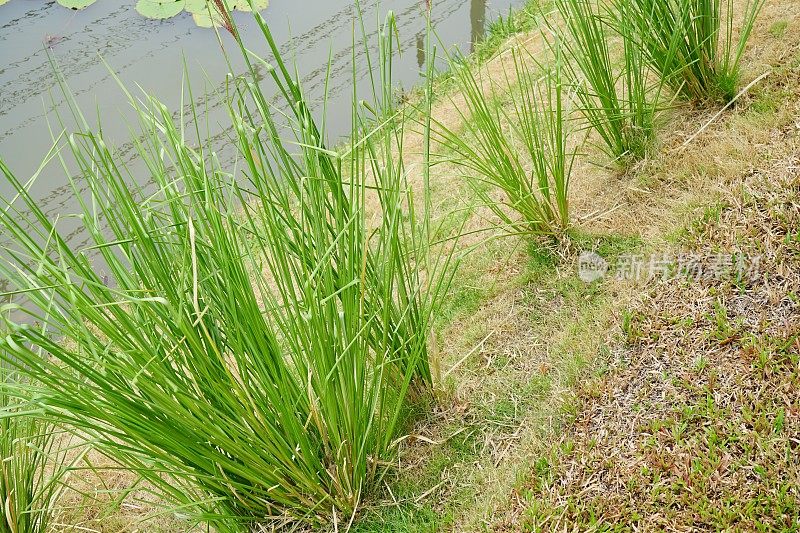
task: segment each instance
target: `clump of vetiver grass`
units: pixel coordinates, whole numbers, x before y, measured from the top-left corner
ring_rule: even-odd
[[[623,6],[621,22],[634,39],[648,65],[657,72],[675,93],[694,102],[728,103],[735,98],[740,88],[741,79],[741,60],[758,15],[766,0],[749,0],[740,8],[731,0],[617,0],[617,4]],[[740,18],[738,31],[734,30],[738,18]]]
[[[403,161],[403,116],[392,107],[391,57],[397,46],[393,16],[380,32],[371,107],[353,96],[353,137],[346,153],[329,150],[303,91],[282,60],[265,21],[255,17],[275,58],[271,66],[241,45],[248,71],[230,81],[230,112],[247,183],[220,164],[198,128],[189,129],[154,98],[130,98],[143,132],[134,142],[155,186],[146,194],[131,187],[128,171],[100,133],[92,132],[74,102],[71,108],[80,131],[59,139],[58,152],[82,210],[76,215],[92,244],[84,249],[71,246],[57,220],[50,220],[12,171],[0,161],[0,171],[18,194],[0,209],[0,226],[12,242],[0,261],[0,275],[12,284],[10,295],[26,297],[22,318],[6,319],[9,334],[0,340],[0,357],[37,383],[36,404],[51,417],[84,431],[104,454],[142,477],[155,494],[196,521],[208,522],[219,531],[245,531],[261,523],[348,524],[364,499],[376,488],[391,461],[414,399],[428,393],[433,381],[428,348],[432,318],[451,280],[452,254],[432,254],[427,155],[419,199],[410,190]],[[264,71],[272,76],[287,107],[291,140],[282,139],[274,107],[260,86]],[[192,105],[192,123],[201,123]]]
[[[454,131],[435,119],[433,130],[442,144],[454,154],[449,159],[458,166],[475,193],[499,218],[505,230],[510,233],[561,238],[570,224],[569,199],[570,178],[576,152],[568,146],[568,136],[571,131],[568,106],[570,98],[562,76],[562,57],[557,53],[549,69],[542,72],[528,51],[516,46],[510,50],[512,67],[503,66],[503,79],[499,82],[481,72],[482,67],[454,55],[449,58],[449,67],[458,86],[458,94],[465,102],[453,105],[460,118],[460,129]],[[513,88],[508,102],[497,101],[494,97],[498,87]],[[492,196],[498,191],[503,195],[499,200]]]
[[[608,12],[591,0],[556,0],[563,28],[551,23],[551,30],[557,36],[550,46],[561,46],[565,51],[567,68],[574,85],[576,97],[580,104],[580,109],[590,127],[596,131],[608,156],[620,166],[624,167],[646,156],[655,141],[655,120],[662,84],[651,86],[641,50],[632,39],[625,24],[620,24],[613,12]],[[613,41],[621,37],[622,63],[611,48]],[[625,2],[620,2],[618,16],[625,19]]]
[[[64,487],[61,482],[67,469],[63,450],[59,449],[58,440],[60,433],[50,421],[41,417],[42,413],[23,397],[17,397],[10,392],[8,386],[14,385],[24,387],[26,379],[0,361],[0,510],[0,533],[43,533],[50,530],[51,523],[57,512],[57,504]]]

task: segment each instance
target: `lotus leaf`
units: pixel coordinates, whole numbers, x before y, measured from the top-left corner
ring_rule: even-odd
[[[165,19],[173,17],[184,11],[191,13],[196,24],[200,27],[210,28],[216,26],[222,26],[224,21],[217,9],[214,0],[137,0],[135,7],[138,13],[145,17],[155,19]],[[267,8],[270,0],[222,0],[228,9],[249,12],[254,9],[259,11]],[[55,0],[59,5],[75,10],[86,8],[96,2],[96,0]],[[8,2],[11,0],[0,0],[0,7]]]
[[[212,0],[186,0],[186,11],[192,14],[196,24],[200,27],[209,28],[223,25],[223,20]],[[250,3],[246,0],[224,0],[226,7],[230,10],[251,11]],[[252,3],[256,10],[264,10],[268,5],[270,0],[253,0]]]
[[[85,8],[94,3],[97,0],[57,0],[57,3],[65,7],[76,10]]]
[[[228,0],[227,5],[232,7],[237,10],[247,12],[252,11],[250,3],[247,2],[247,0]],[[253,0],[252,5],[255,9],[259,11],[265,9],[268,5],[270,0]]]
[[[205,0],[185,0],[185,10],[191,14],[198,13],[207,13],[209,1]],[[210,9],[214,9],[212,5]]]
[[[208,11],[199,11],[191,14],[198,27],[206,28],[210,28],[214,26],[223,26],[223,20],[220,14],[213,7]]]
[[[158,19],[167,19],[175,16],[185,9],[185,0],[138,0],[136,6],[136,10],[142,15],[149,18]]]

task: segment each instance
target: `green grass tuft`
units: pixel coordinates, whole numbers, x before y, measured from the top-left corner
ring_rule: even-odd
[[[741,63],[746,45],[765,0],[748,0],[743,8],[734,7],[734,0],[619,0],[627,9],[624,19],[649,66],[678,94],[687,99],[697,102],[727,103],[734,99],[740,89]],[[737,17],[741,17],[738,31],[734,31]]]
[[[661,91],[661,83],[651,87],[641,52],[628,33],[629,26],[624,21],[627,16],[626,2],[617,2],[611,10],[595,6],[591,0],[557,0],[556,4],[564,22],[565,31],[551,24],[551,31],[556,34],[565,33],[554,45],[564,47],[569,59],[567,63],[581,110],[590,126],[599,134],[605,151],[612,160],[624,167],[646,156],[655,141],[655,118]],[[614,37],[622,37],[624,63],[618,67],[611,45]]]
[[[100,133],[92,132],[74,102],[71,109],[81,131],[55,139],[67,176],[75,167],[86,193],[72,181],[82,212],[76,215],[93,244],[81,250],[70,247],[58,221],[50,220],[28,192],[32,182],[23,183],[0,161],[0,171],[17,192],[0,211],[0,226],[12,242],[0,264],[0,273],[13,287],[6,296],[26,295],[27,303],[16,317],[4,316],[9,332],[0,342],[0,358],[34,380],[35,390],[18,383],[4,383],[3,391],[35,394],[36,406],[64,424],[72,425],[94,437],[98,448],[117,463],[141,475],[160,499],[220,531],[244,531],[268,522],[347,523],[379,484],[396,451],[396,441],[417,400],[425,400],[433,381],[427,346],[435,313],[452,276],[453,255],[432,251],[427,155],[424,168],[426,186],[418,198],[409,190],[403,159],[403,115],[393,108],[390,59],[397,46],[394,16],[380,29],[370,105],[362,104],[354,93],[352,143],[344,154],[327,149],[306,97],[282,60],[263,17],[255,16],[276,61],[270,66],[240,44],[248,69],[229,83],[229,108],[247,184],[220,165],[199,130],[191,131],[154,98],[130,99],[142,127],[135,145],[155,184],[148,196],[130,188],[128,174]],[[291,141],[282,140],[273,105],[259,84],[265,70],[271,75],[288,107]],[[95,256],[109,273],[107,280],[95,265]],[[192,106],[193,124],[202,123]]]
[[[461,95],[466,99],[463,107],[456,106],[465,131],[453,131],[439,121],[434,121],[434,133],[453,153],[452,161],[461,169],[475,193],[498,217],[504,230],[513,234],[562,236],[570,224],[569,199],[568,193],[572,168],[576,153],[568,148],[567,139],[571,130],[568,118],[568,95],[562,79],[562,61],[559,55],[550,70],[542,75],[532,66],[533,60],[528,51],[518,48],[511,48],[513,67],[504,67],[503,81],[506,87],[515,86],[509,105],[495,105],[491,97],[498,83],[458,56],[450,56],[449,63]],[[495,191],[503,195],[499,200],[493,197]]]
[[[0,533],[38,533],[49,531],[57,510],[57,502],[63,488],[61,481],[67,469],[63,451],[58,448],[58,438],[60,433],[52,423],[41,416],[40,410],[23,399],[14,396],[7,390],[6,386],[26,379],[0,362],[0,365],[0,456]]]

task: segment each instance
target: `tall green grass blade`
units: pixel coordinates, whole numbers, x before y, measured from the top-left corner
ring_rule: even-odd
[[[556,5],[564,25],[563,29],[552,23],[550,29],[555,34],[564,34],[557,43],[563,47],[568,57],[566,64],[582,112],[591,128],[597,132],[609,157],[623,167],[644,157],[654,142],[655,134],[654,121],[661,92],[661,83],[651,87],[640,50],[632,41],[625,25],[620,25],[612,13],[607,13],[592,0],[557,0]],[[621,65],[612,50],[612,41],[621,37],[623,63]],[[625,13],[620,11],[620,21],[625,19]]]
[[[569,98],[562,79],[563,60],[559,51],[550,69],[544,72],[538,70],[536,61],[526,49],[511,48],[511,67],[504,64],[502,84],[514,88],[510,102],[498,102],[492,97],[499,82],[484,74],[477,67],[458,55],[449,55],[449,67],[465,103],[453,103],[464,131],[450,129],[443,122],[435,120],[433,129],[437,139],[455,154],[453,160],[462,170],[476,194],[493,210],[508,232],[532,235],[561,236],[569,225],[569,186],[575,151],[568,147],[568,136],[571,131],[568,109]],[[501,191],[504,197],[499,202],[491,197],[495,190]]]
[[[676,93],[690,100],[701,102],[719,102],[726,103],[732,100],[739,90],[742,58],[757,17],[764,5],[766,0],[747,0],[743,8],[739,8],[732,0],[618,0],[618,4],[625,5],[626,15],[621,21],[636,35],[636,43],[648,63]],[[733,31],[737,24],[737,16],[740,16],[738,32]]]
[[[301,87],[282,60],[266,23],[258,14],[256,20],[275,57],[274,68],[267,67],[290,111],[291,141],[284,140],[275,109],[259,83],[266,63],[240,44],[249,71],[231,80],[229,110],[248,184],[240,186],[201,138],[186,140],[185,129],[157,99],[131,100],[143,134],[135,144],[156,188],[146,196],[130,187],[128,171],[101,135],[83,127],[66,139],[64,169],[76,168],[86,194],[73,182],[84,232],[92,239],[91,250],[73,250],[56,222],[49,219],[13,172],[0,161],[0,171],[18,193],[0,209],[0,226],[13,243],[3,253],[0,275],[28,297],[25,319],[6,319],[11,332],[0,341],[0,358],[38,383],[37,405],[59,421],[89,433],[103,452],[147,481],[156,495],[221,531],[246,530],[266,521],[299,521],[316,526],[355,515],[362,500],[377,486],[391,459],[412,403],[431,389],[433,379],[427,345],[434,313],[445,295],[456,261],[451,252],[431,255],[430,202],[424,189],[421,205],[410,189],[403,157],[403,117],[390,100],[391,58],[398,46],[393,16],[381,30],[374,106],[387,118],[379,129],[354,95],[352,144],[344,156],[328,147]],[[109,272],[108,279],[98,272],[97,263]]]

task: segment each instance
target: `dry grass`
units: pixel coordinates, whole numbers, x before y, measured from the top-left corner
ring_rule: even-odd
[[[405,453],[401,477],[419,480],[394,492],[396,511],[383,513],[363,530],[438,531],[478,531],[493,527],[524,530],[525,524],[512,495],[521,495],[531,472],[547,470],[543,457],[563,433],[570,433],[576,390],[590,391],[599,385],[589,377],[604,372],[617,340],[623,310],[644,290],[640,285],[605,282],[599,292],[573,285],[572,254],[568,252],[543,269],[521,250],[509,255],[502,245],[488,248],[467,261],[461,282],[475,291],[440,338],[446,366],[460,364],[451,375],[451,400],[435,418],[423,422],[417,430],[426,436]],[[679,109],[670,114],[657,153],[627,174],[619,175],[585,161],[576,171],[572,199],[577,214],[579,234],[642,242],[645,251],[665,252],[681,229],[702,216],[741,184],[741,180],[766,168],[787,149],[787,140],[797,129],[798,2],[788,2],[781,5],[769,4],[758,22],[746,74],[751,80],[769,68],[773,73],[684,147],[684,143],[717,113],[713,110]],[[601,238],[578,245],[591,248],[604,245]],[[770,29],[785,26],[780,39]],[[449,180],[445,173],[436,175],[438,180]],[[516,244],[506,241],[505,247],[512,250]],[[585,379],[593,385],[576,386]]]
[[[628,304],[616,310],[618,326],[605,332],[613,365],[608,374],[580,385],[575,419],[558,439],[546,444],[527,481],[511,490],[511,508],[491,524],[496,531],[669,530],[673,531],[791,529],[800,517],[797,505],[800,468],[795,449],[800,440],[798,397],[800,290],[800,169],[798,165],[800,92],[799,15],[796,1],[777,6],[769,3],[756,32],[751,72],[772,64],[772,76],[686,148],[681,143],[711,114],[689,111],[676,118],[674,133],[658,157],[645,163],[634,176],[617,177],[616,188],[597,185],[592,196],[613,210],[612,216],[593,223],[604,231],[637,231],[653,252],[675,255],[685,251],[712,259],[727,251],[761,256],[761,278],[742,284],[726,279],[691,282],[676,280],[653,287],[633,287]],[[778,38],[770,29],[785,28]]]
[[[720,253],[740,253],[761,258],[759,275],[741,282],[728,278],[701,280],[676,279],[653,287],[623,323],[626,342],[619,345],[612,373],[582,389],[580,414],[528,489],[520,492],[519,511],[497,530],[601,529],[618,524],[628,529],[687,531],[733,528],[739,530],[794,528],[800,515],[800,463],[795,452],[800,440],[800,238],[800,151],[763,170],[746,176],[738,188],[724,197],[728,206],[712,222],[687,234],[685,252],[712,259]],[[799,144],[796,136],[786,143]]]
[[[61,499],[59,511],[53,525],[55,531],[122,532],[138,533],[143,532],[164,533],[198,531],[177,515],[163,511],[163,504],[147,490],[148,485],[131,472],[120,468],[113,462],[94,450],[90,450],[82,461],[66,480],[69,488]],[[80,442],[74,442],[80,446],[76,450],[81,450]]]

